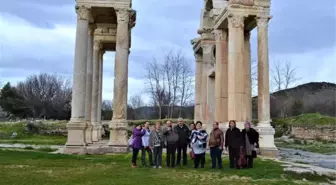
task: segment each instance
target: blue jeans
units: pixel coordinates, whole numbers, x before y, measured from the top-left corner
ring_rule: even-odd
[[[216,163],[218,163],[218,168],[222,168],[222,153],[223,149],[222,151],[219,147],[211,147],[210,150],[210,154],[212,162],[212,168],[216,168]]]

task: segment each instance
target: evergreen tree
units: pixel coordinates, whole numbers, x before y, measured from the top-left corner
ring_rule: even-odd
[[[24,113],[24,105],[22,99],[19,95],[14,87],[11,87],[10,83],[9,82],[1,89],[0,96],[0,105],[4,111],[8,112],[17,116],[22,116]]]

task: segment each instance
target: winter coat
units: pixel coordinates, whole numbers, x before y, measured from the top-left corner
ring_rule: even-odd
[[[223,147],[224,141],[224,134],[222,130],[218,128],[211,131],[213,132],[210,133],[209,142],[209,147]]]
[[[181,128],[179,125],[177,125],[174,127],[174,131],[177,133],[179,138],[177,144],[180,146],[186,146],[189,142],[189,137],[190,132],[188,127],[184,124],[183,125]]]
[[[242,140],[241,133],[239,129],[235,127],[234,128],[233,126],[232,131],[230,127],[226,132],[225,137],[225,147],[236,148],[240,148],[241,145],[242,147],[242,142],[241,142]]]
[[[167,128],[164,132],[165,138],[165,142],[166,140],[167,144],[176,144],[179,139],[179,137],[178,135],[175,131],[171,130],[167,130]]]
[[[163,147],[164,145],[164,138],[165,140],[162,130],[156,131],[158,130],[155,130],[151,132],[150,135],[149,142],[149,146],[153,148],[156,147]]]
[[[206,144],[208,135],[205,130],[197,130],[192,132],[191,141],[192,147],[194,154],[202,154],[206,152]],[[201,137],[204,137],[202,140]]]
[[[243,129],[241,133],[242,137],[242,142],[244,147],[245,145],[246,138],[246,134],[247,134],[250,144],[252,145],[256,144],[256,148],[259,148],[259,133],[255,130],[256,129],[250,128],[248,132],[246,129]]]
[[[142,137],[145,133],[145,129],[144,131],[143,129],[139,130],[135,128],[134,128],[133,132],[133,136],[132,147],[137,149],[141,149],[143,146],[142,141]]]

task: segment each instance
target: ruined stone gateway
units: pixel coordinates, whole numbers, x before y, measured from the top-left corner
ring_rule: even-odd
[[[196,63],[195,92],[195,120],[201,120],[209,131],[214,120],[219,121],[222,129],[227,129],[229,120],[236,120],[239,128],[243,128],[243,122],[252,120],[250,31],[257,26],[258,34],[258,117],[259,122],[256,128],[260,134],[261,155],[277,156],[278,151],[274,144],[274,130],[270,124],[269,68],[268,53],[268,22],[271,18],[270,13],[270,0],[204,0],[204,7],[201,12],[200,28],[198,29],[199,37],[191,41],[194,50]],[[74,154],[122,152],[128,152],[127,139],[127,115],[128,60],[131,44],[131,30],[135,25],[136,13],[132,8],[132,0],[77,0],[76,10],[77,16],[77,25],[73,81],[71,121],[67,124],[68,132],[68,138],[64,152]],[[101,135],[102,125],[100,108],[102,101],[102,64],[104,51],[115,51],[115,72],[113,106],[113,117],[109,125],[110,129],[110,139],[108,143],[101,142]]]

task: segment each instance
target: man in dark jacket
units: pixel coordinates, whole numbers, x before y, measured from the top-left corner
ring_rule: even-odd
[[[236,127],[236,122],[233,120],[232,119],[229,123],[229,128],[226,132],[225,137],[225,145],[226,151],[228,148],[229,154],[230,164],[230,168],[237,168],[238,166],[238,162],[240,151],[240,149],[242,145],[241,138],[241,134],[240,130]]]
[[[189,129],[183,122],[183,120],[184,119],[180,118],[178,120],[178,126],[177,124],[174,128],[174,131],[177,133],[179,138],[177,142],[177,158],[176,165],[179,166],[180,166],[181,162],[181,152],[183,152],[183,165],[186,166],[187,164],[187,147],[189,142],[189,138],[190,134]]]

